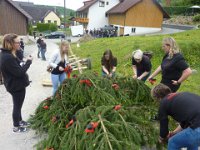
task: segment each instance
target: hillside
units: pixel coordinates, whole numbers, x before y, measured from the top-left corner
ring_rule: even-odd
[[[200,58],[200,43],[199,38],[200,34],[200,30],[192,30],[194,31],[189,31],[181,33],[171,35],[149,36],[142,36],[122,37],[102,39],[98,39],[81,44],[80,48],[77,48],[75,44],[72,47],[73,51],[81,57],[90,57],[92,61],[92,66],[94,71],[101,73],[101,66],[100,61],[104,51],[107,49],[111,49],[114,55],[118,60],[118,64],[117,71],[118,75],[128,76],[132,76],[131,61],[131,57],[132,51],[139,48],[144,51],[151,51],[155,54],[152,59],[153,71],[160,63],[164,54],[164,53],[161,47],[163,37],[172,36],[175,38],[179,45],[185,58],[192,68],[200,71],[200,64],[199,66]],[[195,74],[185,82],[181,89],[182,90],[192,91],[200,94],[200,88],[199,84],[200,80],[199,76]],[[158,79],[159,82],[159,78]]]
[[[64,15],[64,7],[58,6],[53,6],[39,5],[35,5],[41,7],[42,8],[43,7],[47,8],[46,7],[56,10],[56,12],[60,15]],[[66,9],[66,16],[73,16],[75,13],[75,11],[71,9],[67,8]]]

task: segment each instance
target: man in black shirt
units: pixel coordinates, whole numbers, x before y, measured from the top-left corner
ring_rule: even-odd
[[[169,139],[168,144],[168,150],[179,150],[184,147],[187,147],[188,150],[198,150],[198,146],[200,146],[200,108],[199,110],[200,102],[200,96],[188,92],[176,93],[171,93],[171,91],[169,87],[163,84],[158,85],[152,89],[152,96],[160,102],[159,110],[160,132],[160,142],[162,142],[168,139]],[[181,124],[172,132],[169,132],[168,125],[168,115],[169,115],[175,120]]]
[[[143,55],[143,52],[141,50],[137,50],[133,52],[132,57],[132,62],[133,74],[134,72],[133,77],[134,79],[138,79],[143,81],[147,81],[146,80],[150,74],[151,70],[152,67],[151,62],[149,58],[147,56]]]

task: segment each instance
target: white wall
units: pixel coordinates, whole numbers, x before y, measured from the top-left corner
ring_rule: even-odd
[[[44,18],[44,23],[48,23],[48,20],[51,20],[51,23],[54,23],[55,20],[57,22],[57,26],[60,26],[61,25],[61,21],[59,17],[52,11]]]
[[[113,7],[119,3],[119,0],[111,0],[105,0],[105,6],[103,7],[99,7],[99,2],[97,2],[90,7],[88,13],[89,22],[87,28],[89,31],[90,29],[93,30],[94,28],[97,29],[103,27],[106,25],[108,25],[108,18],[106,16],[106,12]],[[106,5],[106,2],[108,1],[109,3],[109,5]]]
[[[157,28],[143,27],[131,27],[125,26],[124,30],[124,34],[134,35],[141,34],[145,34],[152,33],[156,32],[161,31],[161,28]],[[132,33],[132,28],[135,28],[135,33]]]
[[[162,30],[161,28],[156,28],[144,27],[132,26],[134,27],[129,26],[125,26],[124,29],[124,35],[128,34],[131,35],[145,34],[158,32]],[[118,36],[120,32],[120,27],[124,27],[119,25],[113,25],[117,27],[118,27]],[[132,32],[132,28],[135,28],[135,33]]]

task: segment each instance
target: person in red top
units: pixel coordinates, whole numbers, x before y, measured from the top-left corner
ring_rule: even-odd
[[[168,150],[179,150],[184,147],[185,147],[189,150],[198,150],[198,146],[200,146],[200,108],[199,110],[200,102],[200,96],[197,95],[192,93],[187,92],[175,93],[171,93],[171,89],[167,86],[163,84],[159,84],[152,89],[151,93],[152,97],[156,99],[159,103],[159,110],[160,132],[160,137],[159,139],[161,143],[162,143],[168,140]],[[169,133],[168,122],[168,116],[170,116],[179,123],[178,127],[173,131]]]

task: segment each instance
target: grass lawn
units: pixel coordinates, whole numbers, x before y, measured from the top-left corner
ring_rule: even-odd
[[[90,57],[92,62],[92,69],[97,72],[101,73],[101,59],[103,52],[107,49],[112,49],[113,55],[117,57],[118,61],[117,71],[118,75],[127,76],[132,76],[131,59],[131,55],[133,50],[135,50],[139,48],[144,51],[152,51],[153,53],[152,63],[153,67],[152,72],[160,65],[163,55],[164,57],[164,52],[161,47],[163,38],[171,36],[175,38],[178,43],[181,50],[185,58],[189,64],[192,69],[196,69],[198,72],[197,74],[193,74],[189,79],[182,84],[180,91],[188,91],[196,93],[200,95],[200,78],[199,74],[200,68],[199,61],[200,63],[200,29],[194,30],[180,33],[171,35],[141,36],[122,37],[110,38],[106,38],[96,39],[85,43],[81,43],[81,45],[78,49],[75,44],[72,47],[73,52],[80,57]],[[157,80],[160,81],[160,77],[158,75]],[[148,83],[145,83],[150,86],[152,86]]]

